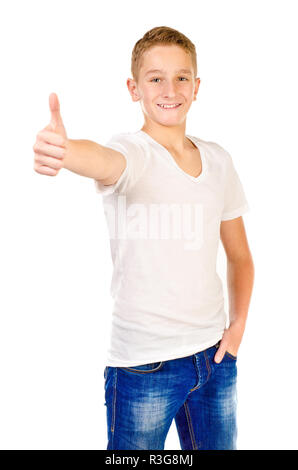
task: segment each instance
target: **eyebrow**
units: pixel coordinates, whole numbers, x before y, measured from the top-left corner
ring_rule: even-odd
[[[180,73],[191,74],[191,70],[187,69],[179,69],[181,70],[177,70],[176,73]],[[151,73],[161,72],[161,73],[165,71],[158,69],[153,69],[148,71],[147,72],[145,75],[146,76]]]

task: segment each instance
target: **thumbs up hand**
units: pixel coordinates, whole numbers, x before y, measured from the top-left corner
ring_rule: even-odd
[[[63,166],[63,160],[65,156],[68,141],[67,136],[60,112],[60,106],[58,98],[55,93],[51,93],[49,97],[49,104],[51,115],[51,119],[49,124],[37,134],[35,143],[33,147],[34,153],[34,169],[37,173],[55,177]]]

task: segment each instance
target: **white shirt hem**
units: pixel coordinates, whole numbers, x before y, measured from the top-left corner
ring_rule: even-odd
[[[157,362],[164,362],[170,360],[182,358],[191,355],[195,354],[215,345],[218,341],[222,339],[223,333],[222,334],[207,342],[200,345],[193,346],[183,351],[169,355],[168,354],[164,355],[160,354],[160,355],[145,361],[139,362],[141,361],[106,361],[106,366],[113,367],[130,367]]]

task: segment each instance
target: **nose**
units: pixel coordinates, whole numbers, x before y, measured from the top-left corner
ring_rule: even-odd
[[[165,81],[164,84],[162,91],[162,94],[163,98],[172,98],[176,96],[176,89],[175,84],[171,81]]]

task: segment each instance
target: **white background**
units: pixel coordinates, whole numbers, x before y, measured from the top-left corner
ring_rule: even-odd
[[[109,342],[112,301],[109,290],[112,272],[108,234],[100,195],[96,193],[93,180],[62,169],[56,178],[40,175],[33,171],[33,145],[37,134],[50,120],[48,99],[51,92],[57,93],[68,138],[93,140],[104,144],[113,133],[139,130],[143,124],[143,116],[139,103],[133,103],[126,87],[126,78],[131,77],[130,64],[131,52],[136,41],[150,28],[164,25],[179,29],[196,44],[198,59],[198,76],[202,79],[197,100],[193,104],[187,119],[187,133],[219,143],[230,153],[242,182],[250,207],[244,219],[256,273],[247,326],[238,359],[238,449],[298,449],[297,424],[297,281],[297,95],[297,26],[294,0],[156,1],[25,1],[1,1],[0,14],[1,65],[0,109],[1,117],[1,165],[0,178],[1,214],[0,443],[2,449],[106,449],[106,409],[104,405],[104,361]],[[180,449],[174,421],[166,441],[165,449]],[[220,244],[218,268],[226,289],[224,252]]]

